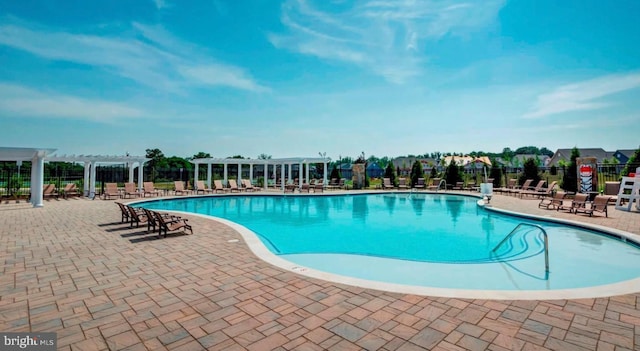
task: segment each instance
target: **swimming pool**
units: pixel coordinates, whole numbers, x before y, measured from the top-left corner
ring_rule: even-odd
[[[376,193],[378,194],[320,196],[244,195],[185,198],[145,202],[144,206],[151,209],[190,212],[222,218],[242,225],[252,231],[273,254],[294,264],[297,271],[314,270],[362,280],[401,285],[449,289],[515,291],[538,291],[578,289],[615,284],[635,279],[640,275],[640,249],[631,243],[615,239],[596,231],[544,221],[496,213],[479,207],[475,197],[441,194]],[[543,232],[534,227],[526,226],[516,232],[494,252],[494,248],[520,223],[538,225],[547,232],[549,240],[549,273],[545,271]]]

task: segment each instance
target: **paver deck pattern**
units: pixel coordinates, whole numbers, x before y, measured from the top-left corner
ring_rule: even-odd
[[[237,233],[225,225],[196,216],[189,216],[195,235],[174,234],[162,239],[146,232],[146,227],[132,228],[121,222],[119,210],[113,201],[70,199],[45,201],[45,208],[33,209],[27,204],[0,204],[0,332],[57,332],[59,350],[452,350],[640,350],[640,293],[595,299],[535,301],[509,301],[458,299],[400,294],[342,285],[310,278],[272,266],[254,256]],[[609,218],[578,215],[537,209],[537,202],[498,195],[491,201],[493,206],[521,212],[562,217],[608,226],[640,234],[640,214],[611,210]]]

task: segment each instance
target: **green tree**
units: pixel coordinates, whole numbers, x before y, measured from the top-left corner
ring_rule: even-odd
[[[263,153],[259,155],[258,154],[258,159],[263,160],[267,160],[272,158],[272,156],[264,153]]]
[[[538,166],[534,158],[528,158],[524,163],[523,168],[523,172],[519,179],[519,184],[523,184],[528,178],[533,180],[532,184],[536,184],[541,178],[540,178]]]
[[[446,179],[446,183],[449,185],[453,184],[454,185],[458,182],[462,181],[462,177],[460,173],[459,166],[455,164],[454,158],[452,158],[448,166],[447,166],[445,178]]]
[[[395,185],[396,183],[396,174],[395,174],[393,165],[390,161],[385,168],[384,178],[388,178],[390,179],[390,183]]]
[[[341,179],[341,175],[339,170],[337,166],[337,165],[334,164],[333,168],[330,175],[330,179]]]
[[[640,149],[639,147],[629,159],[622,171],[621,174],[623,176],[628,176],[629,173],[634,173],[636,169],[636,168],[640,167]]]
[[[492,165],[490,171],[490,173],[489,177],[494,179],[493,180],[493,184],[494,188],[498,188],[501,186],[502,178],[502,171],[500,167],[496,161],[495,160],[491,160]]]
[[[160,149],[157,148],[153,149],[146,149],[146,155],[145,157],[151,159],[146,162],[147,172],[150,170],[151,178],[152,181],[155,181],[157,174],[157,170],[167,166],[166,159],[164,155]]]
[[[422,165],[420,161],[416,159],[414,163],[413,163],[410,175],[411,181],[411,187],[415,186],[418,182],[418,178],[424,178],[424,173]]]
[[[208,153],[202,152],[198,152],[197,154],[193,155],[193,157],[191,159],[211,158],[211,155]]]
[[[571,192],[577,192],[577,159],[580,155],[579,151],[576,146],[571,150],[570,162],[563,177],[562,183],[561,187],[566,191]]]

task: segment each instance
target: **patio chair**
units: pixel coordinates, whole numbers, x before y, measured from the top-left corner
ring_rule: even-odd
[[[513,178],[511,179],[509,179],[506,186],[504,187],[500,187],[493,190],[494,192],[507,193],[516,188],[517,183],[517,179]]]
[[[398,189],[409,189],[408,184],[407,186],[406,178],[399,178],[398,181]]]
[[[236,180],[232,179],[230,179],[228,180],[229,190],[230,192],[237,191],[235,192],[240,192],[241,190],[238,186]]]
[[[242,184],[246,192],[253,192],[258,190],[258,188],[253,186],[250,179],[242,179]]]
[[[200,194],[200,193],[204,194],[209,193],[213,193],[213,189],[211,189],[207,188],[205,182],[201,180],[197,180],[199,181],[196,181],[196,187],[197,189],[195,190],[196,194]]]
[[[511,194],[518,194],[523,190],[530,190],[531,184],[533,181],[533,179],[526,179],[523,185],[521,186],[516,186],[508,191],[510,195]]]
[[[552,209],[558,209],[563,204],[563,200],[566,196],[566,192],[557,192],[549,196],[547,196],[543,197],[538,205],[539,208]]]
[[[55,184],[51,184],[53,183],[44,185],[43,190],[43,198],[54,197],[57,199],[59,198],[59,194],[56,190]]]
[[[152,182],[144,182],[143,185],[143,197],[146,197],[147,194],[155,196],[160,196],[161,192],[161,190],[155,188],[154,183]]]
[[[154,212],[157,222],[159,226],[158,234],[160,237],[164,231],[164,237],[166,238],[167,234],[174,231],[181,230],[186,233],[187,229],[192,235],[193,233],[192,226],[187,223],[187,219],[185,219],[178,217],[163,216],[160,212]]]
[[[383,190],[392,189],[394,189],[394,187],[392,183],[391,182],[390,178],[383,178]]]
[[[591,203],[590,207],[579,207],[574,210],[575,215],[579,212],[587,214],[591,217],[594,212],[600,212],[605,214],[605,217],[608,217],[608,213],[607,208],[610,198],[610,196],[602,195],[596,195],[593,202]]]
[[[425,179],[423,178],[419,178],[418,177],[417,182],[413,187],[419,190],[420,189],[424,189],[426,188]]]
[[[328,190],[333,190],[339,188],[339,180],[336,178],[332,178],[330,182],[327,187]]]
[[[323,180],[321,179],[317,181],[316,182],[313,186],[313,188],[314,192],[323,192],[324,188]]]
[[[586,207],[586,203],[588,199],[589,194],[578,193],[574,195],[574,198],[569,205],[565,205],[563,201],[563,204],[557,207],[557,210],[568,210],[570,213],[582,208]]]
[[[214,184],[215,188],[214,190],[216,193],[219,192],[224,192],[228,191],[228,189],[224,187],[221,180],[214,180]]]
[[[463,190],[464,186],[464,182],[456,182],[456,183],[452,188],[452,190]]]
[[[544,183],[545,185],[545,180],[540,180],[536,186],[532,189],[521,189],[519,192],[521,198],[522,198],[526,195],[527,196],[531,195],[532,196],[539,196],[549,194],[551,194],[551,192],[557,183],[558,182],[553,182],[549,187],[545,188],[543,188]]]
[[[137,208],[132,207],[127,205],[123,205],[128,208],[130,216],[130,227],[133,227],[134,222],[138,228],[141,224],[147,224],[147,231],[150,231],[152,225],[150,222],[149,217],[145,214],[143,209]]]
[[[122,223],[126,222],[130,222],[131,218],[130,210],[129,210],[127,205],[123,205],[125,204],[119,202],[115,202],[119,207],[121,211],[121,221]]]
[[[132,182],[128,182],[130,183],[125,183],[125,188],[124,197],[126,198],[129,196],[141,197],[141,194],[136,187],[136,184]]]
[[[117,183],[104,183],[104,190],[103,197],[105,200],[109,199],[113,197],[119,198],[121,197],[120,192],[118,188]]]
[[[80,196],[80,193],[77,188],[75,184],[76,183],[67,183],[63,189],[62,194],[64,198],[67,198],[74,195],[76,196]]]
[[[302,183],[299,190],[300,192],[304,192],[309,193],[310,191],[310,187],[309,183]]]
[[[157,228],[159,231],[161,224],[159,220],[158,221],[158,216],[160,216],[168,221],[179,219],[181,217],[166,213],[162,213],[144,208],[141,208],[148,220],[147,224],[148,226],[148,231],[155,232]]]
[[[431,190],[431,191],[435,190],[436,191],[439,189],[440,183],[442,179],[440,178],[433,178],[431,179],[431,183],[427,188],[427,190]]]
[[[185,188],[184,183],[185,182],[179,181],[174,181],[174,189],[175,195],[183,195],[190,194],[192,191]]]

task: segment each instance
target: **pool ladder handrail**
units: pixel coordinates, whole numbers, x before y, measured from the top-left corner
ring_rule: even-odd
[[[436,190],[436,191],[440,190],[441,185],[444,183],[444,188],[443,188],[446,192],[447,188],[446,181],[445,179],[441,179]]]
[[[548,237],[547,233],[544,228],[539,225],[522,222],[517,225],[499,244],[497,244],[491,252],[495,253],[496,250],[503,244],[522,226],[528,226],[532,227],[537,228],[542,232],[544,239],[545,266],[545,273],[549,273],[549,267],[548,244]]]

